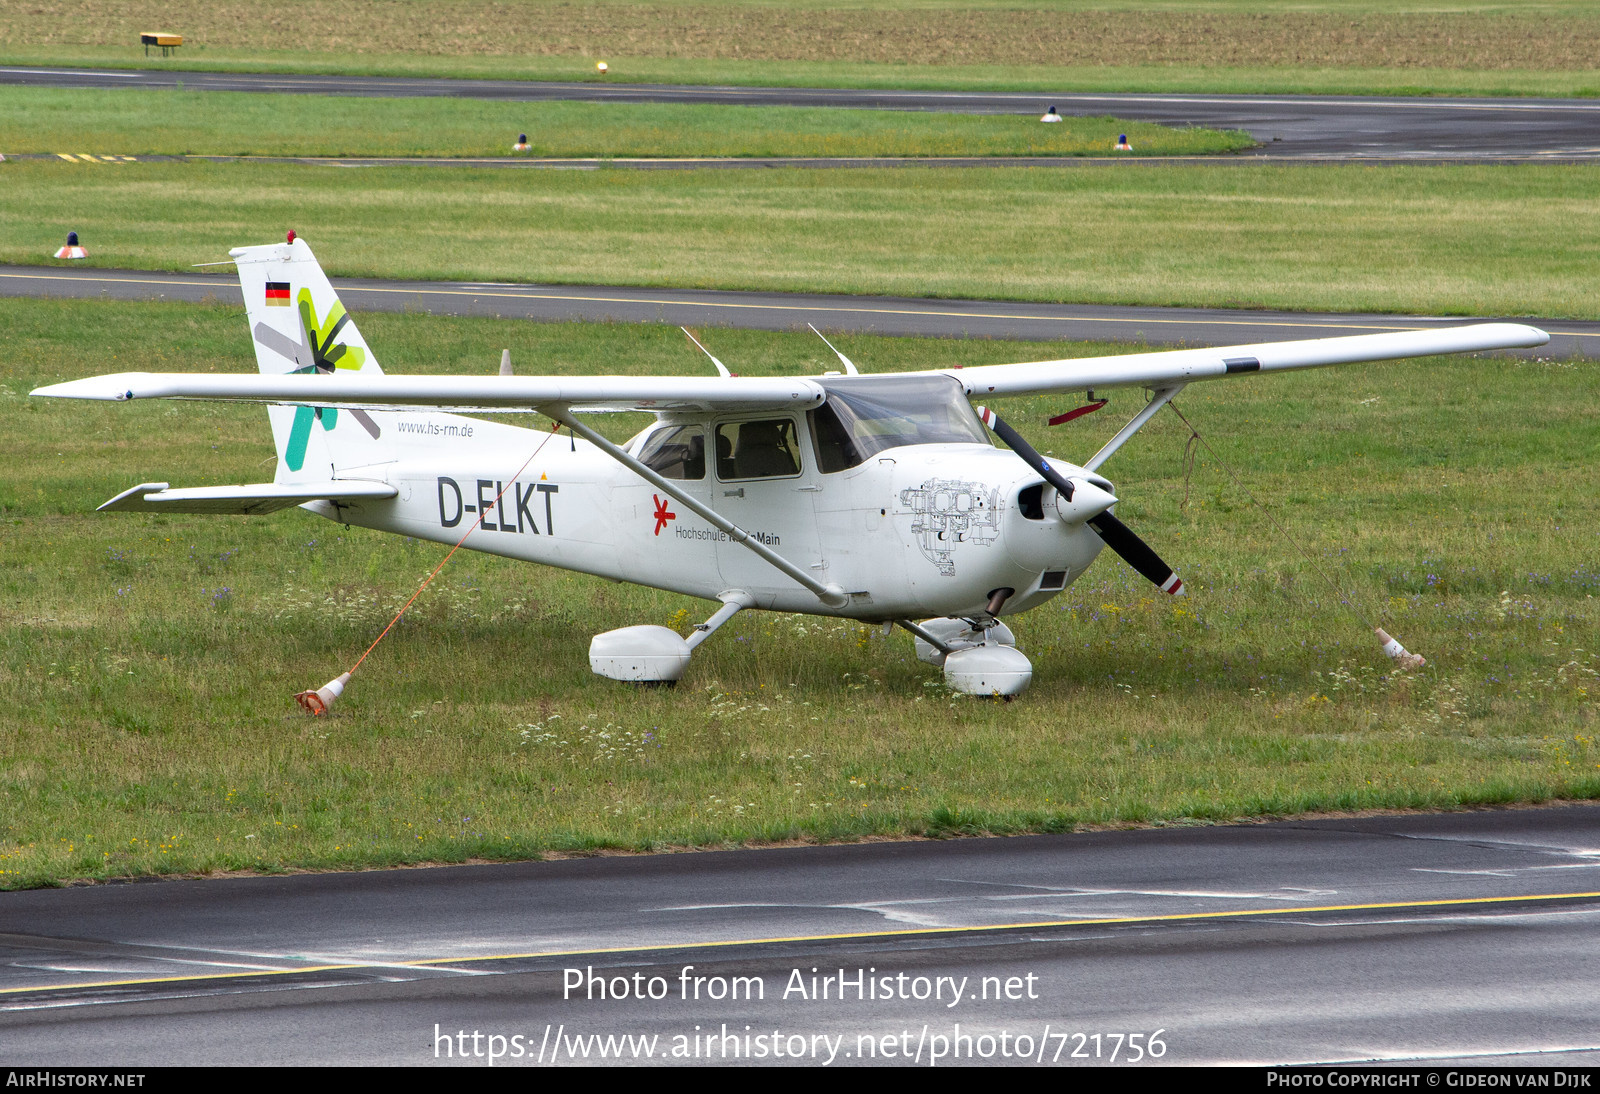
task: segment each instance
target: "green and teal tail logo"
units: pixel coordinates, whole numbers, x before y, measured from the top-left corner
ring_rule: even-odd
[[[301,288],[296,300],[301,330],[298,344],[264,323],[257,323],[253,333],[257,341],[294,362],[297,366],[290,374],[325,374],[340,370],[359,371],[367,360],[363,348],[347,345],[336,340],[350,318],[341,302],[335,300],[326,317],[318,321],[310,288]],[[299,471],[303,466],[314,423],[320,421],[325,431],[334,429],[338,418],[338,409],[301,406],[296,409],[284,457],[290,471]],[[365,411],[353,409],[348,412],[375,440],[381,435],[380,427]]]

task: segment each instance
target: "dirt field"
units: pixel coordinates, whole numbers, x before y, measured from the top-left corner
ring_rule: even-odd
[[[183,32],[191,49],[284,51],[351,55],[419,53],[446,56],[579,56],[916,65],[1322,67],[1561,71],[1592,69],[1600,52],[1600,15],[1569,7],[1517,11],[1433,12],[1192,10],[1044,11],[1034,8],[927,8],[894,6],[841,9],[720,4],[522,3],[488,0],[283,0],[265,5],[252,0],[29,0],[0,7],[0,49],[124,45],[157,25]]]

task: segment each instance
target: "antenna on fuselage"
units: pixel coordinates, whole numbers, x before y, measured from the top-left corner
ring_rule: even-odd
[[[727,378],[734,376],[726,366],[703,345],[688,327],[680,327],[693,344],[707,356],[715,366],[722,377]]]
[[[841,352],[813,325],[808,323],[808,327],[832,350],[842,363],[848,375],[854,376],[859,375],[859,371],[852,361]]]

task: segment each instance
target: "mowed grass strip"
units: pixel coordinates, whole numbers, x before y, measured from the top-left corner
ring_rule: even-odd
[[[552,102],[522,103],[440,98],[396,99],[234,93],[0,88],[0,148],[8,152],[95,152],[101,154],[186,154],[260,156],[509,157],[519,134],[529,135],[528,157],[699,157],[1044,156],[1113,155],[1120,134],[1128,134],[1137,155],[1183,155],[1225,152],[1255,145],[1248,133],[1182,129],[1095,116],[1042,125],[1037,116],[941,114],[814,108]]]
[[[910,0],[797,4],[595,0],[558,4],[477,0],[417,0],[400,6],[378,0],[289,0],[269,6],[233,0],[200,3],[169,0],[41,0],[0,12],[0,51],[9,63],[129,64],[265,70],[554,79],[593,77],[596,59],[609,60],[614,78],[643,81],[1116,90],[1293,90],[1481,94],[1596,94],[1600,22],[1591,5],[1573,2],[1451,5],[1328,1],[1285,7],[1262,0],[1245,2],[927,3]],[[176,59],[148,61],[136,45],[139,31],[157,25],[181,29],[187,38]]]
[[[78,164],[24,160],[0,165],[7,196],[0,228],[0,262],[39,263],[78,230],[95,265],[164,269],[223,259],[230,247],[277,239],[291,226],[309,241],[330,273],[343,275],[757,289],[1140,304],[1479,315],[1596,316],[1600,239],[1582,227],[1600,220],[1600,169],[1582,165],[1365,167],[1217,164],[1056,169],[1001,168],[727,172],[525,171],[419,168],[339,169],[270,164]]]
[[[1319,810],[1445,807],[1600,795],[1597,531],[1600,527],[1595,364],[1441,359],[1197,385],[1180,399],[1186,412],[1357,604],[1430,660],[1426,670],[1398,676],[1334,595],[1205,456],[1184,476],[1185,429],[1163,414],[1108,465],[1125,519],[1177,565],[1193,595],[1170,602],[1109,555],[1059,600],[1011,621],[1037,671],[1033,689],[1010,705],[951,697],[905,639],[845,623],[747,612],[702,647],[677,690],[637,690],[591,676],[584,655],[593,632],[641,622],[685,627],[709,611],[704,603],[464,552],[363,668],[332,718],[308,720],[289,697],[343,670],[442,555],[442,547],[337,526],[295,510],[263,518],[95,516],[93,506],[134,482],[255,482],[272,475],[273,453],[261,410],[196,404],[80,404],[26,399],[33,385],[114,369],[252,369],[242,312],[222,307],[0,300],[0,415],[8,440],[0,519],[0,884],[13,887],[122,875],[367,866],[780,841],[1064,830],[1103,823],[1197,823]],[[522,371],[704,374],[706,365],[676,331],[648,325],[549,325],[398,315],[356,317],[388,370],[493,373],[505,345]],[[1043,358],[1101,347],[844,337],[839,346],[872,370]],[[833,361],[813,336],[706,329],[713,351],[746,374],[814,373]],[[1016,400],[1005,411],[1043,451],[1081,459],[1138,407],[1137,394],[1118,393],[1108,411],[1057,430],[1043,425],[1072,398]]]

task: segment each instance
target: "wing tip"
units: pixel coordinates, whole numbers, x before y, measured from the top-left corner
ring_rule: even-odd
[[[163,492],[171,487],[168,482],[151,482],[140,484],[122,492],[96,508],[95,512],[116,511],[128,508],[141,508],[134,503],[142,501],[146,494]]]
[[[133,387],[138,385],[140,378],[149,375],[138,373],[120,373],[60,382],[33,389],[29,396],[52,398],[65,398],[101,401],[126,401],[134,397]]]

